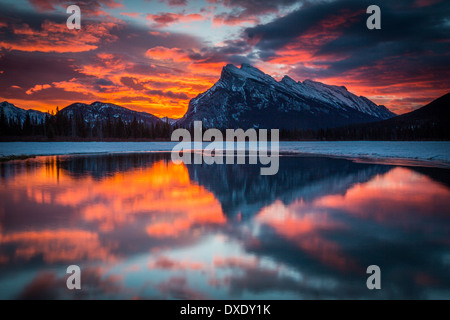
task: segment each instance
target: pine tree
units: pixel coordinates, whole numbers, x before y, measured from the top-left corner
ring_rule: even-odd
[[[26,115],[25,120],[23,124],[22,133],[25,136],[30,136],[32,132],[32,127],[30,115],[27,111]]]
[[[8,135],[9,131],[9,124],[5,115],[4,110],[5,109],[1,108],[0,115],[0,135],[4,136]]]

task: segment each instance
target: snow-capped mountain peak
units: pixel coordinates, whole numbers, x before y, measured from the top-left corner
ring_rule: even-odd
[[[243,64],[240,69],[231,64],[224,67],[222,72],[221,79],[218,81],[232,82],[235,84],[241,84],[245,83],[245,81],[249,79],[261,82],[276,84],[276,80],[270,76],[264,73],[258,69],[248,64]]]
[[[287,86],[293,86],[297,85],[297,82],[288,76],[286,74],[286,77],[285,75],[281,81],[281,83]]]
[[[328,103],[332,103],[337,108],[349,107],[369,115],[382,119],[387,119],[396,115],[388,110],[385,106],[377,105],[365,97],[359,96],[359,97],[348,91],[345,86],[328,85],[320,82],[314,81],[308,79],[302,82],[299,82],[297,87],[293,87],[302,94],[310,98],[319,100]]]
[[[383,106],[379,106],[364,97],[359,97],[348,91],[346,87],[329,85],[310,80],[297,82],[287,75],[279,82],[269,75],[250,65],[244,64],[239,68],[230,64],[223,68],[219,81],[210,89],[191,100],[186,114],[178,123],[182,125],[190,125],[193,121],[202,120],[205,126],[227,128],[238,127],[281,128],[322,128],[387,119],[396,115]]]
[[[161,119],[149,113],[135,111],[114,104],[97,101],[89,105],[82,103],[75,103],[61,110],[62,113],[70,117],[76,116],[80,116],[87,122],[95,123],[97,121],[106,121],[108,118],[112,120],[121,118],[125,122],[132,122],[135,118],[139,122],[150,124],[162,123]]]
[[[18,121],[23,124],[28,114],[31,120],[32,119],[37,121],[37,123],[42,123],[45,119],[47,113],[42,112],[35,110],[29,109],[27,110],[16,107],[15,105],[5,101],[0,104],[0,112],[2,112],[8,120],[13,120]]]

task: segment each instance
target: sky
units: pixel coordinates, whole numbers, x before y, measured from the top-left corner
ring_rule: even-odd
[[[186,111],[190,100],[208,89],[219,79],[222,68],[227,64],[249,63],[280,80],[285,74],[298,81],[309,79],[346,87],[349,91],[366,97],[398,114],[411,111],[426,104],[450,91],[450,2],[443,0],[376,1],[354,0],[315,1],[311,0],[130,0],[0,0],[0,101],[7,101],[21,108],[45,111],[63,108],[75,102],[91,103],[97,101],[113,103],[135,110],[148,112],[160,117],[181,118]],[[74,3],[81,8],[81,30],[69,30],[66,25],[67,17],[66,8]],[[367,6],[377,4],[381,10],[381,30],[369,30],[366,26]]]

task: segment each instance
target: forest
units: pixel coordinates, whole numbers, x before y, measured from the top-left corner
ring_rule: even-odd
[[[162,121],[155,124],[149,124],[139,121],[135,118],[129,122],[123,121],[121,117],[115,118],[108,117],[106,120],[93,122],[85,121],[81,115],[67,116],[58,111],[54,114],[47,114],[44,121],[39,121],[28,114],[23,122],[18,119],[8,119],[1,109],[0,114],[0,140],[5,141],[97,141],[122,140],[140,141],[155,140],[161,140],[170,141],[172,132],[178,128]],[[280,129],[280,141],[310,141],[369,140],[392,141],[423,140],[450,140],[450,127],[439,122],[427,121],[417,122],[396,122],[390,123],[380,122],[314,130],[310,129],[296,129],[290,130]],[[186,128],[193,133],[193,127]]]

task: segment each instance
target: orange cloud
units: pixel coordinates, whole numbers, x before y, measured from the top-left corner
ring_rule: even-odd
[[[117,27],[117,24],[112,22],[100,22],[93,24],[84,25],[82,31],[73,30],[69,30],[64,23],[57,23],[47,20],[42,23],[40,30],[32,29],[28,24],[23,24],[14,28],[14,34],[20,38],[13,41],[0,41],[0,48],[8,50],[16,50],[30,52],[49,52],[64,53],[68,52],[77,53],[97,49],[101,42],[108,42],[113,41],[118,38],[110,33],[111,29]]]
[[[168,48],[160,46],[146,50],[146,57],[150,68],[156,70],[147,75],[141,74],[135,64],[121,55],[116,55],[109,53],[98,53],[95,59],[81,66],[76,70],[82,74],[107,81],[111,84],[105,87],[99,92],[99,85],[94,81],[86,83],[85,79],[74,78],[68,81],[55,82],[51,84],[56,88],[93,97],[101,101],[115,103],[135,110],[148,112],[161,117],[167,116],[177,118],[183,117],[187,109],[189,100],[213,85],[222,67],[222,63],[212,64],[198,64],[191,61],[186,51],[178,48]]]
[[[190,60],[188,56],[181,49],[177,48],[171,48],[171,49],[159,46],[150,49],[146,52],[146,56],[152,59],[157,60],[171,60],[175,62],[189,62]]]
[[[31,88],[25,92],[27,93],[26,94],[30,95],[30,94],[40,91],[50,88],[51,88],[51,85],[47,84],[43,84],[45,85],[36,85],[32,88]]]

